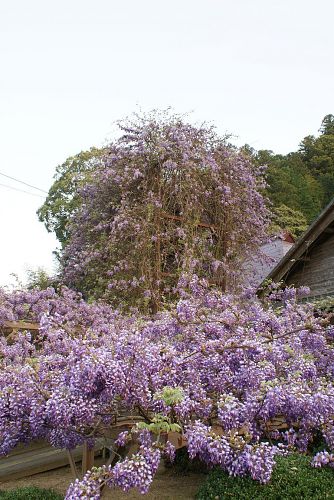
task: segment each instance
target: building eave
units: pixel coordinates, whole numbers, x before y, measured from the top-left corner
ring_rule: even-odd
[[[274,268],[266,278],[266,280],[272,280],[276,282],[281,281],[303,257],[307,253],[317,240],[328,228],[334,221],[334,198],[321,213],[318,217],[309,227],[306,231],[297,241]]]

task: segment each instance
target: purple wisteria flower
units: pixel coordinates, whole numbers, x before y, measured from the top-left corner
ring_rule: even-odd
[[[176,443],[186,445],[190,458],[196,457],[209,466],[219,466],[231,475],[248,476],[263,483],[269,482],[276,456],[291,450],[307,451],[317,435],[321,432],[329,449],[316,455],[313,466],[333,465],[333,426],[334,404],[333,341],[327,321],[313,315],[312,307],[298,302],[296,293],[285,293],[290,297],[278,308],[269,301],[263,306],[255,296],[243,297],[224,294],[205,285],[201,279],[183,276],[188,288],[179,303],[152,318],[138,314],[124,315],[105,303],[87,303],[78,295],[64,288],[58,296],[54,291],[0,293],[2,321],[23,319],[40,322],[40,332],[19,331],[14,335],[0,335],[0,453],[6,456],[17,444],[43,438],[56,447],[71,449],[86,442],[93,447],[96,438],[104,437],[122,415],[141,417],[142,423],[128,431],[121,430],[115,445],[137,444],[140,451],[110,467],[91,469],[83,479],[72,484],[66,498],[98,498],[101,485],[147,492],[162,455],[173,461]],[[275,445],[267,441],[275,439]]]

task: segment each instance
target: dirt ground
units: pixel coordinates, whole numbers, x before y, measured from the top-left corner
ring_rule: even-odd
[[[139,499],[152,500],[190,500],[195,498],[195,495],[200,485],[205,480],[205,474],[191,473],[184,475],[176,474],[172,469],[167,469],[162,466],[158,471],[148,494],[144,496],[134,490],[127,493],[116,490],[105,489],[103,493],[103,499],[118,500],[135,500]],[[31,486],[35,486],[45,488],[51,488],[64,495],[73,478],[69,467],[63,467],[58,469],[11,481],[0,483],[0,490],[5,490],[18,487]]]

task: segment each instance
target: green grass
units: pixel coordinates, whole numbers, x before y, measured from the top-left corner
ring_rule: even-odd
[[[19,488],[5,491],[0,491],[0,500],[63,500],[63,496],[50,489],[43,489],[35,487],[23,487]]]
[[[311,457],[297,454],[294,454],[287,457],[278,457],[276,466],[273,473],[271,481],[266,485],[262,485],[248,477],[242,478],[236,478],[232,477],[220,470],[216,469],[209,474],[208,478],[198,491],[196,498],[198,500],[220,500],[227,499],[250,500],[299,500],[303,499],[312,500],[334,500],[334,470],[329,468],[316,469],[310,466]]]

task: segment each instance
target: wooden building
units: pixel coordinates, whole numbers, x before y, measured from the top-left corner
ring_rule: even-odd
[[[308,286],[310,289],[310,298],[318,299],[330,296],[334,296],[334,198],[333,201],[329,204],[301,237],[297,241],[268,275],[266,279],[271,279],[275,282],[283,281],[286,285],[292,285],[296,287],[303,286]]]

